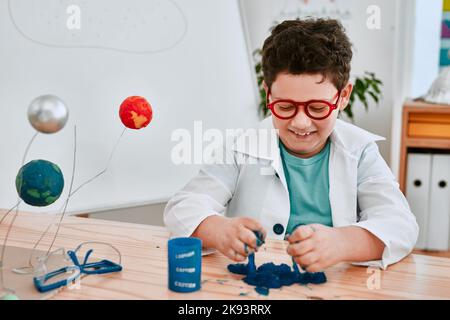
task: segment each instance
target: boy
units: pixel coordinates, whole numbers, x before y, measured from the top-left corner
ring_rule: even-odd
[[[256,238],[253,231],[260,231],[269,238],[288,240],[287,254],[291,255],[297,263],[310,272],[317,272],[343,261],[378,266],[383,268],[402,259],[412,251],[418,236],[418,225],[390,170],[381,156],[375,142],[384,139],[336,118],[348,104],[353,85],[349,81],[352,54],[351,45],[339,21],[328,19],[306,19],[308,20],[285,21],[273,29],[263,46],[262,61],[267,104],[273,115],[261,123],[260,128],[277,129],[279,138],[274,152],[268,153],[260,150],[253,145],[245,146],[248,137],[244,134],[237,138],[231,150],[225,150],[226,163],[205,165],[196,176],[168,202],[164,215],[165,223],[174,236],[192,236],[201,238],[204,246],[214,248],[234,261],[242,262],[250,252],[257,251]],[[269,175],[261,173],[269,166],[276,174]],[[241,159],[254,160],[253,164],[243,163]]]

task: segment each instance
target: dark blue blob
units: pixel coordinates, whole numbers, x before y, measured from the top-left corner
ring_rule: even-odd
[[[289,286],[296,283],[304,285],[309,284],[321,284],[327,281],[325,273],[321,272],[314,273],[304,272],[299,272],[298,267],[294,263],[294,271],[286,264],[277,265],[273,263],[267,263],[260,266],[254,272],[254,256],[249,258],[249,264],[232,264],[228,265],[228,270],[233,273],[247,276],[242,279],[245,283],[260,288],[280,288],[283,286]]]
[[[259,272],[269,272],[277,275],[278,276],[282,275],[283,274],[291,273],[291,268],[286,264],[276,265],[273,263],[267,263],[262,265],[256,270]]]
[[[285,286],[289,286],[295,283],[297,283],[297,275],[293,272],[288,272],[290,273],[285,273],[280,275],[280,280],[282,285]]]
[[[272,273],[268,272],[258,272],[254,274],[250,274],[243,278],[243,281],[248,284],[251,285],[259,287],[274,288],[281,288],[282,284],[279,277]]]
[[[321,284],[326,282],[327,281],[325,273],[321,272],[312,273],[308,272],[300,272],[298,267],[294,260],[293,261],[293,266],[294,272],[292,272],[296,275],[297,279],[297,283],[305,285],[310,283],[315,284]]]
[[[229,264],[227,267],[230,272],[236,274],[243,275],[247,275],[248,271],[247,271],[248,269],[247,264]]]
[[[248,256],[248,264],[229,264],[227,267],[228,269],[231,273],[243,275],[254,274],[256,273],[255,258],[254,253],[253,253]]]
[[[309,273],[307,272],[302,272],[304,273],[299,273],[295,276],[297,276],[297,283],[304,285],[309,284],[310,282],[311,277]]]
[[[247,274],[255,274],[257,272],[255,262],[255,254],[253,253],[248,256],[247,272],[248,270]]]
[[[317,272],[315,273],[310,273],[310,283],[315,284],[321,284],[327,282],[327,279],[325,273],[321,272]]]
[[[269,292],[269,289],[264,287],[256,287],[255,290],[258,294],[268,296]]]
[[[297,282],[301,284],[321,284],[326,282],[327,281],[325,273],[321,272],[312,273],[306,272],[298,274],[298,280]]]

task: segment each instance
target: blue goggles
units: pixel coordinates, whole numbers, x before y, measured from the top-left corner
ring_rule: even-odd
[[[63,267],[40,276],[35,276],[33,279],[34,284],[38,291],[42,293],[57,289],[68,285],[74,282],[83,275],[107,274],[108,273],[118,272],[122,270],[121,261],[121,254],[115,247],[107,243],[93,242],[86,242],[81,244],[74,250],[67,251],[67,254],[73,264],[73,265]],[[108,246],[117,252],[119,262],[114,262],[107,259],[103,259],[93,262],[88,262],[94,250],[92,249],[87,250],[81,262],[77,253],[82,247],[90,244],[100,244]],[[55,280],[59,278],[62,280]]]

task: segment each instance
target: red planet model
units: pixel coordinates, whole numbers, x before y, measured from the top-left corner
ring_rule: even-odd
[[[145,98],[138,96],[130,96],[123,101],[120,106],[119,115],[122,122],[127,128],[134,129],[138,130],[144,128],[151,122],[153,114],[152,107]]]

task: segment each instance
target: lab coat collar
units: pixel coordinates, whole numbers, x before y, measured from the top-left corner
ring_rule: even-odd
[[[271,115],[270,116],[261,122],[257,128],[249,129],[237,138],[232,149],[240,153],[259,159],[271,160],[273,168],[279,168],[280,164],[279,138],[278,131],[274,129]],[[337,118],[335,126],[330,137],[331,143],[351,156],[356,157],[361,149],[366,147],[370,142],[386,140],[385,138],[371,133],[354,125]]]

